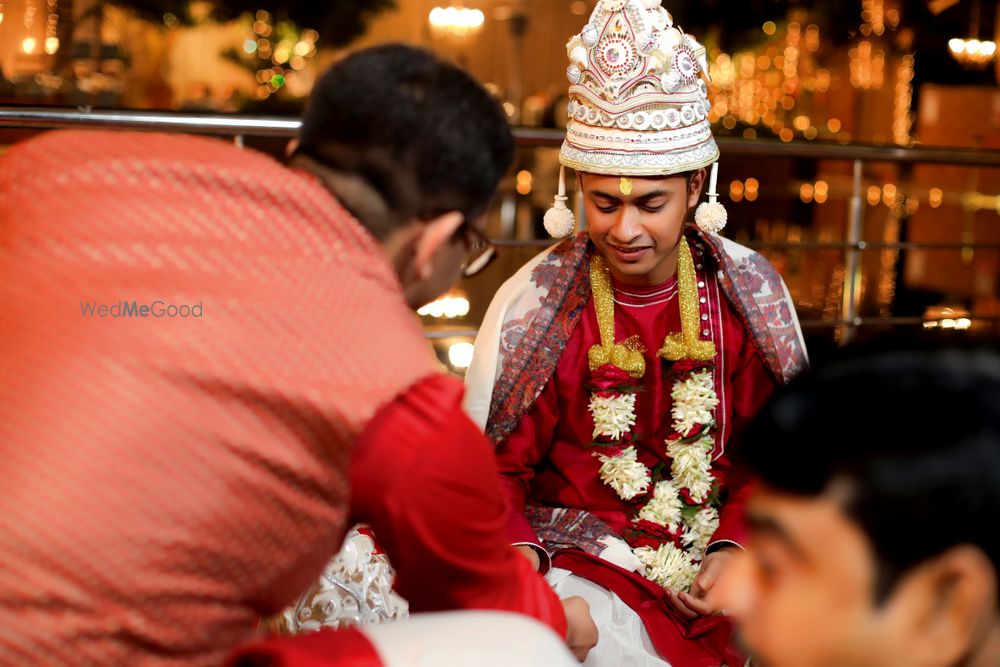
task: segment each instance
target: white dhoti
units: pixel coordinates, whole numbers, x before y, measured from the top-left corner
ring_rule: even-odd
[[[579,596],[586,600],[590,607],[591,615],[599,631],[598,644],[590,653],[584,663],[584,667],[670,667],[669,663],[659,656],[639,616],[614,593],[586,579],[573,575],[570,571],[558,568],[551,568],[546,577],[560,598]]]
[[[366,626],[360,629],[372,643],[385,667],[578,667],[578,663],[569,652],[564,641],[549,628],[536,620],[515,613],[478,611],[462,611],[413,615],[409,619],[380,625]]]

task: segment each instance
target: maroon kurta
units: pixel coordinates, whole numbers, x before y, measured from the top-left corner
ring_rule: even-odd
[[[592,299],[566,346],[553,377],[515,431],[497,448],[497,457],[512,508],[508,529],[511,542],[542,545],[524,514],[526,504],[585,509],[594,514],[620,534],[639,507],[622,499],[599,478],[600,461],[593,455],[593,422],[588,410],[590,398],[587,351],[601,340]],[[713,538],[713,546],[721,542],[742,543],[745,534],[741,514],[745,486],[732,470],[730,445],[738,440],[739,432],[775,388],[775,381],[727,300],[721,297],[714,274],[705,270],[698,261],[699,298],[703,300],[702,339],[711,339],[718,345],[716,390],[722,402],[716,416],[725,446],[716,448],[713,470],[724,492],[719,528]],[[662,285],[644,289],[615,284],[615,325],[617,342],[637,335],[646,349],[647,366],[637,399],[635,432],[640,460],[651,469],[660,462],[670,470],[664,440],[672,431],[670,418],[672,379],[670,364],[654,356],[668,333],[681,330],[677,296],[658,304],[674,292],[675,278]],[[693,647],[690,656],[682,639],[701,635],[718,625],[719,619],[702,619],[691,625],[648,604],[663,594],[654,583],[579,552],[556,562],[616,592],[641,615],[656,646],[675,667],[702,666],[702,652]]]

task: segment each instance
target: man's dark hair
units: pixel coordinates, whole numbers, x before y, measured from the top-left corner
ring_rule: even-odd
[[[513,156],[513,140],[503,108],[469,74],[425,51],[404,45],[386,45],[354,53],[336,64],[317,81],[304,117],[296,152],[335,170],[361,178],[381,196],[397,222],[431,218],[456,209],[472,221],[485,211]],[[369,229],[383,239],[392,229]]]
[[[957,545],[970,544],[982,550],[1000,573],[1000,381],[1000,356],[992,350],[959,349],[875,351],[863,348],[795,380],[768,403],[747,431],[740,458],[770,489],[805,496],[820,496],[834,483],[842,483],[849,493],[845,512],[865,530],[879,563],[878,601],[885,599],[903,572]]]

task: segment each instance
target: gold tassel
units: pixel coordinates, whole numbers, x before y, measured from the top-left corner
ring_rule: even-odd
[[[589,367],[593,371],[604,365],[611,364],[624,371],[634,378],[641,378],[645,371],[644,349],[635,336],[621,343],[614,343],[614,303],[609,270],[603,257],[596,254],[591,258],[590,276],[591,288],[597,316],[601,340],[601,344],[592,346],[588,352]]]
[[[689,359],[699,361],[712,361],[716,355],[716,348],[713,342],[699,340],[700,312],[697,283],[694,262],[686,238],[682,236],[678,253],[679,306],[682,329],[680,333],[672,333],[667,336],[658,356],[670,361]]]

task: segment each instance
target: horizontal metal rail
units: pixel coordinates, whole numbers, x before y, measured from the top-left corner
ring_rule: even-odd
[[[212,114],[189,114],[154,111],[130,111],[0,106],[0,127],[50,129],[67,127],[187,132],[227,136],[294,137],[301,124],[299,119],[271,117]],[[856,143],[842,144],[818,142],[784,142],[772,140],[719,137],[717,141],[722,151],[729,155],[836,160],[862,160],[868,162],[925,163],[1000,167],[1000,150],[882,146]],[[513,130],[519,146],[558,146],[565,135],[561,130],[519,127]]]
[[[957,251],[969,249],[980,250],[1000,250],[1000,243],[994,242],[953,243],[939,242],[874,242],[860,241],[856,243],[841,241],[792,242],[780,241],[772,242],[750,241],[744,243],[747,247],[759,250],[782,250],[786,251],[805,250],[857,250],[861,251],[890,250],[950,250]],[[494,243],[499,247],[520,248],[547,248],[556,242],[551,239],[493,239]]]
[[[926,318],[915,316],[896,316],[892,317],[857,317],[852,320],[842,319],[827,320],[823,319],[804,319],[800,321],[800,326],[805,329],[814,328],[832,328],[844,326],[862,327],[879,326],[913,326],[922,325],[928,322],[937,322],[944,318]],[[982,315],[975,315],[969,314],[961,317],[971,322],[1000,323],[1000,316]]]
[[[438,340],[457,337],[468,338],[474,338],[478,333],[478,328],[464,328],[460,329],[439,329],[441,330],[429,329],[425,330],[425,336],[429,339],[434,340]]]
[[[1000,250],[1000,243],[977,243],[911,242],[872,242],[860,241],[856,243],[844,242],[747,242],[747,247],[758,249],[798,250],[833,249],[856,250],[862,251],[869,250],[963,250],[967,249],[982,250]]]
[[[791,251],[837,249],[845,251],[845,269],[852,279],[844,282],[844,319],[803,319],[803,328],[841,328],[841,343],[849,341],[852,333],[857,327],[920,325],[925,321],[918,317],[887,317],[867,318],[856,316],[860,303],[860,253],[867,250],[935,250],[1000,250],[1000,243],[966,243],[868,242],[861,239],[863,210],[862,195],[862,168],[864,163],[935,164],[1000,168],[1000,150],[885,146],[855,143],[841,144],[818,142],[782,142],[774,140],[750,140],[732,137],[718,137],[717,141],[722,152],[728,156],[759,157],[777,159],[799,158],[851,162],[854,168],[848,238],[844,241],[752,242],[753,248]],[[302,124],[298,119],[250,116],[139,111],[118,111],[0,106],[0,128],[44,129],[67,128],[91,128],[193,133],[232,137],[239,146],[245,137],[293,138]],[[513,130],[518,145],[524,147],[555,147],[560,145],[564,135],[560,130],[518,127]],[[475,328],[429,330],[427,336],[433,339],[476,336]],[[497,240],[497,245],[513,248],[540,248],[552,244],[548,239],[528,240]],[[1000,317],[971,317],[973,322],[1000,322]]]
[[[929,319],[913,316],[897,316],[895,317],[870,317],[856,318],[852,320],[838,319],[818,319],[808,318],[800,320],[800,325],[804,330],[815,329],[831,329],[844,326],[859,327],[884,326],[921,326],[928,322],[940,321],[937,319]],[[474,338],[479,330],[475,328],[458,328],[454,329],[442,329],[425,331],[427,338],[434,340],[439,340],[453,338]],[[1000,323],[1000,316],[984,316],[968,315],[963,317],[974,323]]]
[[[107,111],[103,110],[0,107],[0,127],[49,129],[68,128],[138,130],[173,132],[185,132],[229,136],[294,137],[301,125],[300,119],[228,115],[192,114],[178,114],[167,112],[127,111]]]

